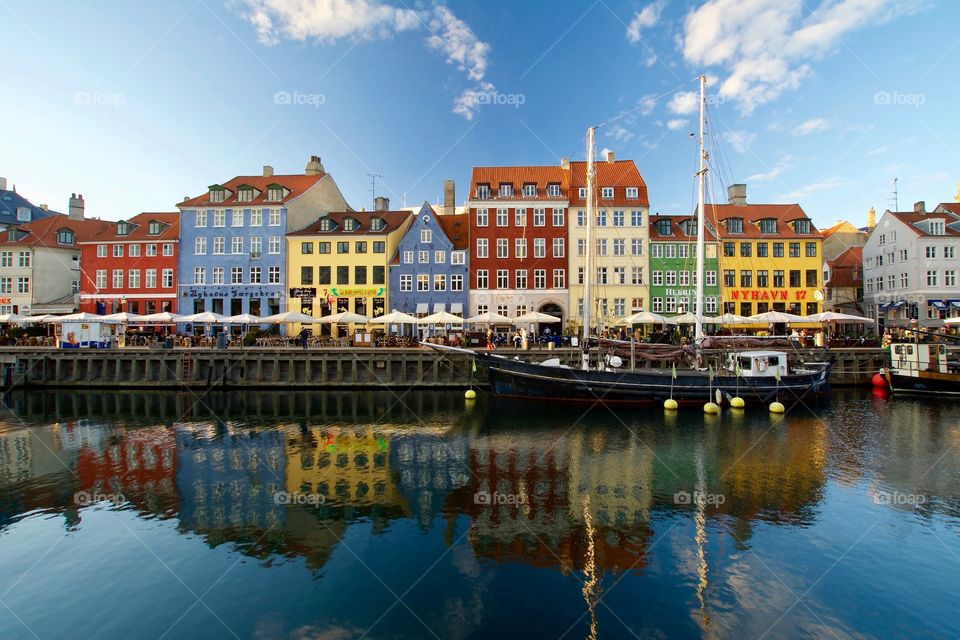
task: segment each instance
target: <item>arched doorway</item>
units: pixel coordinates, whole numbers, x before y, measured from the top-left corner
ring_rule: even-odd
[[[538,312],[556,316],[560,321],[550,327],[552,332],[562,332],[564,325],[563,309],[558,304],[550,302],[547,302],[540,306]]]

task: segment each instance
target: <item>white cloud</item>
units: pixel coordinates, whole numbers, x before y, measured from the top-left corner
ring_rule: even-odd
[[[607,130],[606,129],[605,136],[610,137],[619,142],[627,142],[635,136],[635,134],[619,124],[615,123]]]
[[[637,103],[640,107],[640,113],[643,117],[649,115],[654,109],[656,105],[656,96],[652,94],[642,96]]]
[[[693,91],[675,93],[672,97],[667,106],[670,111],[674,113],[683,115],[695,112],[699,107],[699,93]]]
[[[786,91],[796,89],[804,78],[812,73],[810,63],[841,47],[844,37],[858,29],[884,23],[896,15],[915,10],[915,3],[892,0],[823,0],[810,12],[804,0],[709,0],[701,6],[689,12],[684,21],[682,44],[683,55],[687,62],[697,67],[716,66],[725,70],[719,91],[721,97],[736,101],[742,112],[747,113],[775,99]]]
[[[658,57],[656,53],[650,52],[643,58],[642,63],[645,67],[649,68],[655,65],[658,61]]]
[[[868,151],[865,155],[869,157],[873,157],[885,154],[889,151],[889,145],[884,145]]]
[[[839,178],[831,178],[823,181],[810,184],[788,193],[778,196],[783,200],[794,201],[798,202],[815,193],[827,190],[832,190],[844,186],[845,182]]]
[[[494,85],[484,80],[491,46],[480,40],[469,26],[443,5],[420,11],[383,4],[378,0],[238,0],[242,17],[254,26],[259,41],[266,45],[274,45],[284,40],[306,41],[311,40],[321,44],[333,44],[342,39],[355,41],[385,39],[402,32],[428,29],[431,33],[425,41],[428,48],[443,55],[447,63],[455,66],[477,85],[473,88],[467,89],[455,98],[453,111],[471,120],[482,103],[477,95],[494,90]]]
[[[627,38],[632,43],[640,42],[641,30],[655,26],[658,22],[662,11],[665,5],[665,0],[658,0],[655,2],[651,3],[635,14],[627,28]]]
[[[722,137],[724,141],[731,145],[736,153],[745,153],[750,147],[757,137],[756,133],[740,130],[731,130],[724,133]]]
[[[800,137],[823,131],[830,127],[830,123],[823,118],[814,118],[805,121],[792,130],[792,135],[796,137]]]
[[[670,130],[678,130],[683,128],[688,124],[689,120],[685,119],[673,119],[666,122],[666,127]]]
[[[752,175],[746,178],[745,182],[749,183],[754,182],[768,182],[776,179],[787,169],[792,158],[789,154],[782,156],[775,166],[764,172]]]

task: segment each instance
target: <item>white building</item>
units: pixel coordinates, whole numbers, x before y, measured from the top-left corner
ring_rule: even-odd
[[[868,314],[878,320],[878,329],[894,326],[909,326],[914,319],[922,326],[933,327],[940,326],[944,318],[960,315],[960,286],[957,276],[960,271],[960,214],[954,211],[956,204],[942,204],[934,212],[927,212],[923,201],[916,203],[912,212],[886,211],[873,229],[863,249],[864,269],[864,300]]]

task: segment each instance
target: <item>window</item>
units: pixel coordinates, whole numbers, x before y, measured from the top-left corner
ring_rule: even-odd
[[[597,254],[601,256],[607,256],[607,238],[602,238],[597,240]]]
[[[157,273],[156,269],[147,269],[145,272],[145,288],[157,288]]]
[[[114,269],[112,272],[112,288],[118,289],[123,287],[124,273],[123,269]]]
[[[553,258],[561,258],[565,257],[565,243],[563,238],[553,238]]]
[[[244,238],[241,236],[235,236],[232,238],[231,249],[231,254],[240,254],[244,253]]]
[[[524,197],[535,197],[537,193],[537,189],[535,184],[528,183],[523,185],[522,193]]]
[[[451,274],[450,279],[450,291],[463,291],[464,282],[464,278],[463,274]]]
[[[887,285],[888,289],[892,290],[895,289],[896,283],[896,279],[895,275],[891,274],[889,276],[888,274]]]
[[[612,199],[614,196],[614,189],[611,187],[601,187],[601,198],[606,199]]]
[[[96,271],[95,287],[99,290],[107,288],[107,270],[101,269]],[[5,278],[2,280],[6,280],[6,288],[0,287],[0,293],[11,293],[10,284],[13,281],[9,278]]]
[[[302,241],[301,244],[301,254],[306,255],[313,254],[314,250],[314,246],[313,242],[309,241]]]
[[[631,255],[636,256],[642,256],[643,247],[643,243],[642,239],[638,238],[631,238]]]
[[[354,268],[354,284],[362,285],[367,284],[367,266],[363,265],[356,265]]]
[[[128,288],[135,289],[140,288],[140,270],[136,269],[131,269],[133,270],[128,271]]]
[[[242,267],[231,267],[231,284],[243,284],[243,271]],[[311,278],[312,280],[312,273]]]
[[[705,274],[705,286],[716,286],[717,282],[717,272],[714,270],[708,270]]]
[[[643,267],[633,266],[631,269],[631,285],[643,285]]]
[[[21,276],[17,278],[17,294],[30,294],[30,278]]]
[[[281,272],[279,266],[272,266],[268,268],[268,284],[281,284]]]
[[[621,266],[613,267],[613,284],[618,284],[622,285],[626,283],[625,275],[626,271],[626,268]]]
[[[809,269],[811,270],[806,270],[805,274],[806,286],[812,288],[818,286],[818,269]],[[894,286],[892,281],[894,277],[891,274],[891,289]]]
[[[586,217],[584,210],[577,210],[577,226],[581,227],[585,226]]]
[[[735,242],[723,242],[723,253],[724,257],[735,257]]]
[[[757,257],[768,257],[768,243],[764,242],[758,242],[756,245],[756,253]]]
[[[816,242],[805,242],[805,253],[806,257],[816,257],[818,252],[817,251],[817,246]]]
[[[553,269],[553,289],[562,289],[566,287],[565,282],[565,269]]]
[[[534,272],[534,289],[546,289],[546,269],[536,269]]]
[[[411,250],[404,250],[403,253],[403,264],[413,264],[414,260],[414,252]]]
[[[740,257],[752,257],[752,243],[748,242],[740,242]]]
[[[434,274],[434,291],[446,291],[446,274]]]
[[[934,270],[927,270],[926,273],[926,279],[927,287],[934,287],[938,286],[938,272]]]
[[[533,223],[534,227],[544,227],[546,224],[546,220],[545,209],[541,208],[534,208]]]
[[[477,258],[485,259],[489,257],[489,247],[488,249],[489,240],[486,238],[477,238],[476,248]]]
[[[955,256],[955,246],[943,246],[944,252],[944,259],[953,259]]]
[[[682,270],[678,272],[679,280],[679,286],[685,287],[690,285],[690,272],[686,270]]]
[[[925,246],[925,257],[928,259],[936,259],[936,246]]]
[[[195,228],[203,228],[207,226],[207,211],[203,210],[197,210],[195,213]]]
[[[664,254],[665,258],[676,258],[676,245],[672,244],[665,244],[664,247]]]
[[[252,202],[254,195],[254,190],[250,188],[244,188],[240,187],[237,192],[237,198],[239,202]]]
[[[789,257],[793,258],[800,257],[800,242],[789,242]]]
[[[743,218],[730,218],[726,220],[726,228],[729,233],[743,234]]]
[[[257,227],[262,226],[263,217],[261,209],[252,209],[250,217],[250,227]]]
[[[281,209],[270,209],[268,216],[268,226],[281,226]]]
[[[624,210],[614,210],[612,220],[612,226],[617,227],[624,227]]]
[[[956,270],[944,270],[944,287],[956,287]]]
[[[194,255],[205,255],[207,250],[207,241],[206,237],[199,237],[195,238],[195,242]]]
[[[639,195],[639,187],[626,187],[626,199],[638,199]]]
[[[218,236],[213,238],[213,255],[220,255],[224,254],[225,248],[225,241],[222,236]]]
[[[552,211],[552,225],[555,227],[563,227],[566,225],[565,220],[565,209],[559,208],[554,208]]]
[[[514,215],[515,221],[515,226],[520,227],[526,227],[526,208],[517,208]]]
[[[652,286],[663,286],[663,272],[659,270],[653,270],[652,273]]]
[[[909,278],[908,273],[900,273],[900,284],[901,288],[908,288],[909,284]],[[868,285],[869,283],[872,289],[872,281],[868,281]]]
[[[498,238],[496,244],[496,255],[498,259],[505,259],[509,257],[508,239],[504,238]]]
[[[213,224],[214,227],[225,227],[225,211],[219,209],[214,211]]]
[[[525,238],[515,238],[515,257],[518,259],[525,259],[527,256],[527,247]]]
[[[258,266],[250,267],[249,272],[249,280],[250,284],[262,284],[262,268]]]
[[[587,191],[586,187],[579,187],[578,190],[578,195],[579,199],[585,199],[586,197]]]
[[[124,249],[123,245],[119,244],[114,244],[112,252],[113,257],[124,257]],[[21,257],[23,254],[21,251]],[[22,263],[20,266],[24,266]]]
[[[233,209],[232,214],[231,227],[242,227],[244,222],[244,213],[242,209]],[[252,191],[248,192],[252,195]]]
[[[734,270],[724,270],[723,275],[723,286],[728,288],[732,288],[736,286],[736,275]]]
[[[337,254],[349,254],[349,241],[337,241]]]
[[[496,214],[496,227],[508,227],[508,209],[504,208],[498,208]]]
[[[174,287],[174,276],[172,268],[162,269],[161,277],[162,279],[162,288],[170,288]],[[242,276],[241,279],[242,282]]]
[[[489,289],[489,274],[487,269],[481,269],[477,271],[477,289]]]
[[[157,257],[157,244],[146,244],[146,257]]]
[[[789,286],[792,288],[796,288],[801,286],[800,271],[798,270],[790,270],[789,275]]]
[[[767,288],[769,285],[769,278],[767,270],[757,270],[757,288]]]
[[[258,236],[250,237],[250,257],[256,259],[261,258],[262,254],[262,238]]]
[[[773,234],[777,233],[777,219],[761,219],[760,222],[760,229],[761,233],[766,234]]]
[[[652,311],[656,313],[663,313],[663,298],[659,297],[652,297]]]
[[[268,239],[268,254],[280,254],[280,245],[281,238],[278,236],[270,236]]]
[[[794,224],[794,229],[796,233],[801,234],[807,234],[811,233],[811,226],[810,221],[805,219],[796,220]]]
[[[659,243],[651,244],[651,258],[662,258],[663,252],[663,245]]]
[[[98,244],[96,254],[98,258],[102,258],[107,257],[107,245],[103,244]],[[12,256],[12,252],[4,251],[3,254],[3,258],[4,258],[2,266],[12,266]],[[11,261],[10,264],[7,264],[6,259],[8,255],[11,257]]]
[[[600,209],[602,210],[597,211],[596,218],[596,226],[601,227],[605,227],[607,222],[607,213],[605,209]]]
[[[577,256],[581,257],[585,255],[585,251],[586,241],[584,238],[577,238]]]
[[[420,232],[420,243],[432,243],[432,230],[428,229],[422,229]]]
[[[404,292],[408,292],[412,291],[413,278],[412,274],[400,274],[400,291]]]
[[[490,199],[490,189],[489,185],[478,185],[477,190],[477,199]]]
[[[436,250],[438,251],[434,251],[434,264],[444,264],[446,261],[446,252],[441,250]]]
[[[635,227],[643,227],[643,210],[631,210],[631,225]]]
[[[584,267],[578,267],[577,270],[577,282],[580,286],[584,284]]]
[[[68,229],[62,229],[57,232],[57,240],[58,244],[67,245],[73,245],[75,238],[74,233]]]
[[[488,210],[485,208],[478,208],[476,215],[476,225],[479,227],[484,227],[488,226]]]
[[[546,258],[546,238],[534,238],[534,258]]]
[[[425,291],[429,291],[430,279],[429,274],[417,274],[417,290],[422,292]]]
[[[224,267],[214,267],[212,270],[212,284],[224,284]]]
[[[497,269],[496,275],[497,289],[509,289],[509,271],[506,269]]]
[[[312,266],[301,266],[300,281],[301,285],[313,285],[313,276],[314,272]]]
[[[784,257],[784,243],[780,242],[773,242],[773,257]]]
[[[666,297],[665,312],[672,313],[676,312],[676,297]]]
[[[547,195],[550,197],[559,197],[561,194],[561,189],[559,184],[555,183],[550,183],[547,187]]]
[[[283,195],[283,187],[279,186],[269,186],[267,192],[267,199],[270,201],[278,201],[282,199]]]
[[[513,197],[513,185],[508,183],[501,183],[499,187],[499,197]]]
[[[676,286],[676,271],[670,270],[665,272],[665,286]]]

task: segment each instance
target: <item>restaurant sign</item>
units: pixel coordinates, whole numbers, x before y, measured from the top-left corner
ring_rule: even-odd
[[[751,290],[734,289],[730,291],[730,300],[753,301],[787,301],[791,299],[790,292],[786,290]],[[798,290],[793,292],[793,300],[807,300],[808,290]]]

